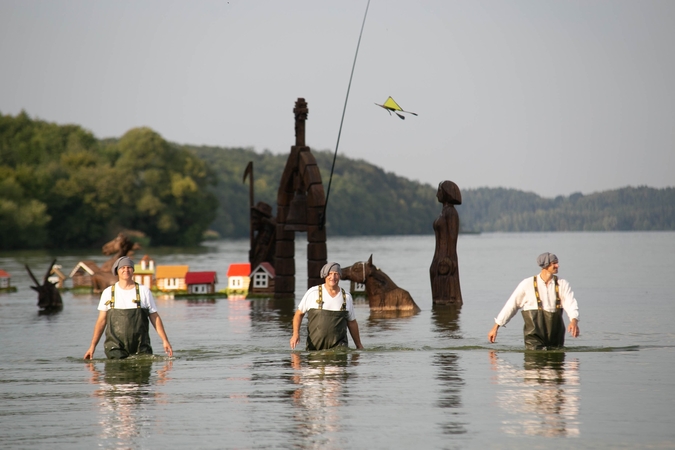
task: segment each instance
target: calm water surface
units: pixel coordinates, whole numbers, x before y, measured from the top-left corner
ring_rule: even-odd
[[[294,307],[306,288],[306,266],[301,233],[296,244],[298,278],[296,301],[219,299],[215,301],[193,301],[158,298],[158,307],[176,354],[172,361],[162,357],[106,362],[101,342],[92,363],[83,362],[97,314],[97,296],[64,294],[64,311],[50,316],[39,315],[24,262],[41,278],[54,255],[68,273],[80,259],[106,260],[99,254],[47,254],[43,252],[0,254],[0,267],[12,274],[18,293],[0,295],[0,447],[14,449],[63,448],[300,448],[576,448],[675,448],[675,335],[672,324],[675,312],[672,284],[675,232],[653,233],[581,233],[461,235],[458,244],[460,278],[465,305],[459,310],[432,308],[428,270],[434,250],[434,236],[350,238],[329,238],[329,258],[346,265],[369,258],[402,287],[409,290],[423,312],[411,317],[387,318],[372,316],[366,303],[358,301],[356,311],[365,350],[321,353],[291,352],[288,344]],[[580,338],[568,338],[565,352],[523,352],[521,316],[499,332],[498,343],[489,344],[486,337],[494,318],[519,281],[537,272],[535,257],[546,250],[560,256],[560,275],[570,281],[581,308]],[[216,242],[201,249],[151,249],[150,254],[158,264],[188,263],[192,270],[216,270],[224,288],[228,264],[247,260],[248,240]],[[153,331],[151,335],[157,351],[162,343]]]

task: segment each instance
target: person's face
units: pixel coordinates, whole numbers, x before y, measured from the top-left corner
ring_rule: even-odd
[[[332,271],[331,271],[325,279],[326,284],[330,287],[334,287],[338,285],[339,283],[340,278],[340,274],[338,272]]]
[[[559,264],[557,261],[552,263],[545,269],[545,270],[551,274],[551,275],[558,274]]]
[[[118,268],[117,273],[118,271],[118,277],[121,279],[130,280],[133,275],[133,267],[129,266],[123,266]]]

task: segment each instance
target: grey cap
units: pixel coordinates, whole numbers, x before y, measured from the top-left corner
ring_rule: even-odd
[[[118,270],[120,267],[129,266],[133,268],[134,267],[134,263],[130,258],[126,256],[121,256],[123,257],[118,258],[113,265],[112,270],[113,275],[117,276],[118,274]]]
[[[341,268],[339,264],[335,262],[329,262],[323,266],[320,272],[320,277],[322,278],[326,278],[329,274],[331,272],[336,272],[341,275]]]
[[[545,268],[549,266],[550,264],[558,262],[558,259],[556,255],[548,252],[547,252],[540,254],[537,258],[537,263],[541,268]]]

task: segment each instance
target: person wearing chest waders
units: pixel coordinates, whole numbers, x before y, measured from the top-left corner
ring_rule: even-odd
[[[331,349],[341,346],[348,347],[347,329],[348,330],[357,349],[363,349],[360,339],[358,324],[355,317],[352,296],[339,287],[341,269],[339,264],[330,262],[321,269],[320,276],[326,280],[324,284],[310,288],[305,294],[299,304],[293,319],[293,334],[290,340],[290,347],[294,350],[300,340],[300,328],[304,315],[308,314],[308,333],[306,349],[311,351]]]
[[[140,285],[133,280],[134,264],[130,258],[122,256],[114,264],[112,270],[113,274],[118,276],[119,281],[102,292],[98,308],[99,314],[94,330],[90,346],[83,359],[92,359],[97,345],[104,331],[106,332],[104,347],[105,354],[110,359],[123,359],[133,355],[153,355],[149,334],[149,321],[153,326],[163,342],[163,349],[170,358],[173,354],[172,348],[165,331],[152,294],[146,286]]]
[[[538,275],[527,278],[521,282],[512,294],[495,320],[495,324],[488,334],[488,342],[495,343],[499,327],[505,326],[516,313],[521,308],[524,321],[524,342],[527,350],[549,350],[563,347],[565,335],[565,326],[563,318],[563,310],[571,321],[566,331],[575,338],[579,336],[579,329],[578,324],[579,314],[577,302],[568,282],[557,277],[559,266],[557,256],[551,253],[542,253],[537,259],[537,264],[541,267],[541,271]]]

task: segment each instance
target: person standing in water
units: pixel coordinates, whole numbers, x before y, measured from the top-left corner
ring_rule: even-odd
[[[140,285],[133,280],[134,264],[130,257],[122,256],[112,266],[112,274],[119,276],[119,281],[102,292],[98,308],[99,314],[94,330],[91,344],[84,356],[85,360],[92,359],[97,345],[104,331],[106,335],[104,346],[106,356],[110,359],[123,359],[133,355],[153,355],[149,334],[149,321],[162,339],[165,353],[170,357],[174,354],[164,328],[163,323],[158,313],[152,293],[146,286]]]
[[[579,316],[577,301],[568,282],[557,277],[559,266],[557,255],[550,253],[543,253],[537,257],[537,263],[541,268],[541,272],[533,277],[528,277],[520,283],[512,294],[495,320],[495,324],[488,334],[489,343],[495,343],[499,327],[505,326],[520,308],[524,321],[524,339],[527,350],[543,350],[563,347],[565,335],[565,326],[563,318],[563,309],[567,314],[571,322],[567,328],[570,335],[576,338],[579,334],[578,320]]]
[[[358,325],[355,316],[352,296],[339,286],[341,271],[340,265],[334,262],[329,262],[321,268],[320,276],[326,280],[324,284],[310,288],[305,294],[299,304],[293,319],[293,334],[290,340],[290,347],[294,350],[300,340],[300,327],[304,315],[308,313],[308,333],[306,350],[324,350],[342,346],[348,347],[347,329],[351,336],[357,349],[362,349]]]

